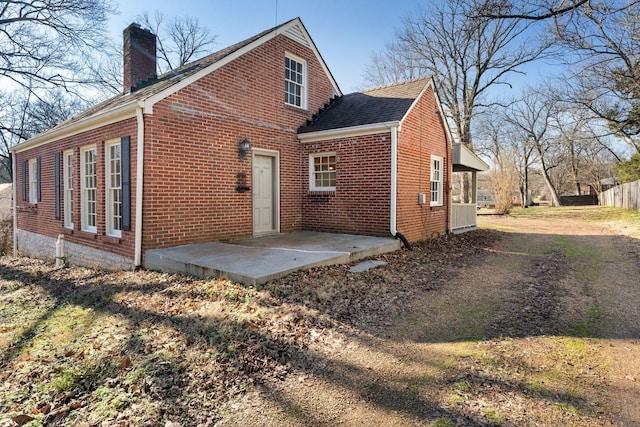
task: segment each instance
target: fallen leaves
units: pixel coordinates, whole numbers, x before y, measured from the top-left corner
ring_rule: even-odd
[[[46,425],[76,422],[97,425],[210,425],[216,421],[219,406],[251,385],[272,378],[281,378],[302,368],[309,372],[326,365],[311,349],[329,339],[332,331],[344,324],[371,327],[402,311],[415,288],[438,289],[461,261],[467,262],[482,255],[484,245],[494,238],[490,233],[479,233],[474,237],[447,236],[417,245],[414,252],[400,251],[379,257],[387,266],[362,273],[349,273],[349,266],[322,267],[296,273],[256,289],[224,280],[203,279],[145,271],[113,273],[78,267],[59,269],[40,261],[23,258],[0,258],[0,309],[2,316],[0,352],[5,354],[0,363],[0,411],[20,421],[37,420]],[[302,383],[311,378],[310,374],[298,377]]]

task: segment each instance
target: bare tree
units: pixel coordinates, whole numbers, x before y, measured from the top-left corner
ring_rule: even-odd
[[[146,27],[157,36],[158,72],[160,74],[181,66],[206,54],[210,53],[211,48],[215,43],[216,36],[207,28],[201,25],[196,18],[182,17],[168,19],[157,10],[151,18],[148,14],[141,15],[136,18],[142,26]],[[104,48],[105,54],[94,60],[92,71],[99,80],[101,87],[110,94],[115,95],[122,93],[123,85],[123,56],[121,40],[108,43]]]
[[[478,134],[476,151],[482,153],[491,159],[508,158],[510,162],[510,168],[513,172],[514,187],[512,191],[517,187],[524,207],[531,206],[532,202],[530,184],[530,173],[537,159],[535,155],[534,148],[528,136],[510,122],[510,108],[495,108],[492,112],[487,112],[478,117],[477,135]],[[502,160],[503,166],[507,160]]]
[[[497,85],[508,85],[506,78],[510,73],[517,73],[520,66],[541,58],[550,46],[545,43],[533,43],[522,38],[529,25],[513,20],[473,19],[474,11],[481,4],[472,1],[446,0],[405,19],[403,30],[398,34],[396,42],[387,46],[387,52],[376,57],[371,67],[393,71],[384,76],[387,81],[407,75],[397,72],[397,63],[384,68],[381,63],[395,61],[400,57],[406,68],[411,70],[410,75],[433,75],[438,85],[438,90],[458,138],[464,144],[473,147],[471,125],[473,117],[483,109],[496,104],[485,97],[487,90]]]
[[[11,181],[12,173],[12,167],[10,151],[11,147],[33,136],[46,130],[71,117],[88,106],[85,102],[74,96],[70,96],[64,90],[57,88],[37,98],[31,90],[16,90],[10,93],[6,93],[1,96],[0,107],[0,181]]]
[[[492,169],[486,174],[487,181],[493,196],[496,213],[501,214],[508,214],[513,206],[513,202],[512,195],[516,187],[517,173],[517,166],[516,168],[518,154],[508,135],[508,128],[502,125],[502,120],[494,120],[502,114],[498,113],[485,115],[479,120],[478,133],[479,149],[491,158]]]
[[[621,136],[636,152],[640,152],[640,64],[640,2],[631,2],[615,1],[592,1],[589,8],[579,8],[575,12],[555,18],[552,28],[560,42],[574,54],[574,59],[571,64],[573,68],[573,78],[569,80],[572,89],[568,98],[589,111],[595,116],[605,121],[614,133]]]
[[[208,52],[215,43],[216,37],[208,28],[200,24],[197,18],[184,16],[167,19],[160,11],[155,11],[153,17],[146,13],[138,17],[140,24],[150,29],[158,38],[157,45],[159,74],[179,67],[191,61]]]
[[[82,89],[97,83],[88,66],[92,50],[100,50],[103,45],[105,26],[109,16],[115,9],[110,0],[5,0],[0,3],[0,85],[4,90],[0,97],[0,178],[6,180],[11,179],[12,171],[9,148],[43,129],[43,118],[71,110],[58,103],[47,111],[36,112],[38,108],[42,108],[64,93],[72,93],[76,99],[83,95]],[[51,124],[59,117],[46,123]]]
[[[5,0],[0,3],[0,84],[22,88],[39,94],[39,90],[54,87],[63,87],[69,90],[76,84],[84,84],[92,82],[91,76],[84,73],[86,69],[84,60],[89,49],[99,49],[104,39],[104,28],[109,16],[114,10],[110,0]]]
[[[536,0],[519,1],[507,0],[487,0],[476,15],[481,19],[509,19],[543,21],[547,26],[546,31],[554,36],[567,53],[565,56],[573,69],[573,75],[566,80],[572,89],[566,97],[590,111],[594,116],[606,121],[612,132],[624,139],[636,152],[640,152],[640,65],[640,37],[640,0]]]
[[[563,158],[553,131],[552,124],[557,112],[557,104],[549,97],[543,95],[542,91],[529,90],[522,100],[513,105],[506,119],[520,132],[520,137],[533,147],[536,153],[541,173],[548,188],[554,206],[559,206],[560,202],[557,189],[551,171],[563,163]]]
[[[371,54],[370,63],[362,76],[369,86],[382,86],[398,82],[410,80],[422,77],[427,73],[420,65],[420,64],[409,51],[406,51],[406,46],[402,43],[398,41],[386,44],[385,48],[382,52]]]
[[[411,75],[433,75],[437,83],[438,91],[457,138],[466,146],[473,148],[472,126],[473,118],[487,108],[494,107],[496,102],[488,99],[487,93],[490,88],[500,85],[509,85],[507,78],[511,73],[518,73],[521,66],[541,58],[547,54],[550,44],[543,41],[539,43],[526,40],[524,36],[529,27],[528,23],[510,19],[476,19],[478,9],[483,4],[475,0],[446,0],[427,9],[421,9],[413,16],[406,18],[402,31],[398,34],[396,42],[387,46],[387,52],[374,58],[371,68],[374,76],[380,76],[379,70],[390,72],[383,76],[387,81],[407,74],[397,73],[396,59],[399,55]],[[470,197],[470,181],[466,175],[463,182],[463,200],[468,203]],[[380,64],[391,60],[395,62],[385,67]],[[371,81],[378,85],[381,79]]]
[[[559,16],[573,12],[582,7],[589,7],[591,0],[533,0],[523,1],[501,0],[487,0],[478,11],[478,16],[483,18],[500,19],[521,19],[535,21],[540,21]]]

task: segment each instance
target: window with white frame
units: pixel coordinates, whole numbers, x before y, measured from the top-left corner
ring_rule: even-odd
[[[307,64],[303,59],[287,54],[285,58],[285,103],[291,105],[305,109],[307,108],[306,91],[306,70]]]
[[[122,223],[122,174],[121,143],[119,138],[117,141],[108,142],[105,146],[106,202],[106,234],[112,236],[121,237]]]
[[[438,156],[431,156],[431,193],[430,206],[439,206],[443,205],[443,158]]]
[[[33,158],[28,161],[29,171],[28,170],[29,186],[29,203],[38,203],[38,176],[37,159]]]
[[[97,212],[97,189],[96,162],[97,154],[95,146],[81,148],[80,168],[81,190],[81,227],[83,231],[96,232]]]
[[[73,178],[74,166],[73,161],[74,159],[73,150],[68,150],[63,153],[63,193],[64,215],[64,227],[72,229],[74,225],[73,220]]]
[[[309,178],[310,186],[310,191],[335,191],[336,187],[336,157],[335,153],[320,153],[310,155],[309,160],[309,170],[310,174]]]

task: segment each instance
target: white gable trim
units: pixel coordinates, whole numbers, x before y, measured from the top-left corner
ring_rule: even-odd
[[[433,77],[430,77],[429,80],[400,121],[402,123],[409,115],[415,106],[422,97],[428,88],[432,88],[435,99],[436,106],[441,117],[441,120],[445,129],[445,132],[449,140],[450,144],[453,144],[454,142],[447,118],[443,109],[442,104],[439,98]]]
[[[342,94],[333,77],[303,24],[299,18],[295,18],[285,25],[276,28],[272,31],[257,39],[251,43],[219,60],[198,72],[187,78],[146,99],[144,113],[149,114],[153,114],[153,106],[160,101],[204,77],[270,40],[278,35],[282,34],[299,43],[302,37],[306,42],[302,44],[308,47],[312,50],[332,84],[335,94],[339,96]]]

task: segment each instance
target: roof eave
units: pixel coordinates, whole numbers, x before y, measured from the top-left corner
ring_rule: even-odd
[[[136,109],[141,106],[137,100],[129,103],[121,105],[110,110],[93,115],[61,127],[57,129],[55,128],[37,135],[22,143],[10,148],[10,152],[17,153],[30,149],[71,136],[131,118],[136,117]]]
[[[452,145],[452,163],[454,172],[474,171],[479,172],[489,170],[490,166],[479,157],[468,147],[459,143],[457,143]]]
[[[386,122],[355,126],[311,132],[299,133],[298,137],[301,143],[317,142],[320,141],[370,135],[389,131],[395,127],[400,127],[400,121],[390,121]]]

